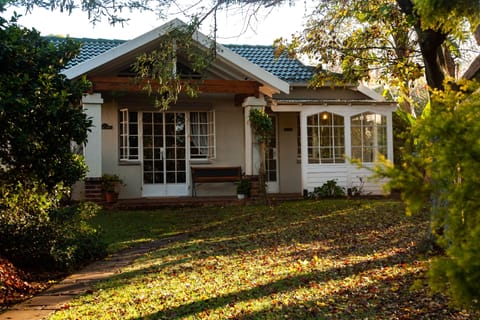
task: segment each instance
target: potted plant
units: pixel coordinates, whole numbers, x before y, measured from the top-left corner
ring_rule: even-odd
[[[113,203],[117,201],[119,192],[120,192],[120,188],[122,185],[122,181],[117,174],[103,174],[101,180],[101,187],[105,200],[105,202],[109,203]]]
[[[239,181],[239,182],[237,186],[237,195],[238,199],[244,199],[245,197],[250,195],[251,186],[251,182],[249,179],[243,178]]]

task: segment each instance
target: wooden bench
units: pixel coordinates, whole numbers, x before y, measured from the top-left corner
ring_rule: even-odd
[[[192,181],[192,196],[195,197],[196,195],[196,184],[201,183],[210,183],[233,182],[237,182],[241,180],[242,174],[241,166],[219,167],[204,166],[202,167],[191,167]]]

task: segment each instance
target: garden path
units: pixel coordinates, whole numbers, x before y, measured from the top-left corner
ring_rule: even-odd
[[[112,255],[103,260],[97,261],[78,271],[72,274],[53,286],[34,297],[23,302],[13,306],[8,310],[0,315],[0,320],[35,320],[44,319],[57,310],[68,308],[68,304],[75,296],[92,292],[95,283],[101,280],[104,280],[114,275],[122,273],[122,269],[144,254],[153,251],[173,242],[185,239],[188,236],[185,234],[178,235],[149,242],[127,249],[123,250]]]

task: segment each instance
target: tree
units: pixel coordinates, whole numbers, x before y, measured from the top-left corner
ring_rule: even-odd
[[[0,63],[2,67],[0,71],[0,139],[0,182],[14,185],[18,180],[27,185],[38,182],[50,189],[60,183],[69,186],[83,177],[86,169],[81,156],[72,153],[72,142],[81,145],[85,143],[91,122],[82,111],[80,104],[81,95],[87,88],[85,81],[71,82],[61,73],[70,59],[78,52],[79,46],[72,41],[68,40],[56,47],[34,30],[25,29],[17,26],[14,21],[8,22],[0,17]]]
[[[313,61],[318,62],[317,72],[312,82],[312,86],[322,86],[328,83],[342,84],[355,83],[361,80],[369,81],[372,76],[381,82],[390,86],[400,88],[400,95],[404,98],[408,98],[410,89],[415,80],[420,78],[423,74],[416,48],[418,43],[414,38],[411,26],[406,20],[404,15],[393,0],[381,0],[379,1],[322,1],[308,22],[305,30],[296,36],[292,41],[281,39],[277,40],[278,53],[288,50],[290,54],[305,54]],[[405,111],[413,113],[413,104],[407,100],[403,104]]]
[[[65,204],[63,195],[69,191],[70,186],[84,176],[86,169],[82,156],[72,152],[72,142],[81,145],[85,143],[91,122],[82,111],[80,101],[82,94],[88,87],[86,81],[70,82],[61,72],[70,60],[78,53],[79,45],[69,40],[57,47],[34,31],[19,27],[14,18],[10,21],[0,18],[0,128],[0,238],[0,255],[21,266],[67,268],[104,255],[106,249],[97,231],[86,222],[99,210],[91,204]]]
[[[433,289],[449,293],[454,302],[462,306],[480,308],[480,289],[478,285],[480,277],[480,259],[479,198],[476,194],[478,180],[475,173],[478,165],[477,143],[479,118],[478,105],[480,100],[478,93],[472,95],[474,83],[454,83],[453,55],[455,40],[461,41],[468,26],[472,32],[478,24],[480,4],[469,1],[391,0],[368,2],[339,0],[335,1],[322,1],[304,33],[294,39],[289,46],[279,42],[279,50],[293,50],[293,54],[303,53],[318,58],[320,63],[331,63],[341,67],[342,75],[325,72],[320,68],[313,85],[342,80],[352,82],[368,78],[373,70],[381,66],[383,72],[379,75],[387,81],[408,88],[411,82],[424,74],[431,94],[430,114],[413,124],[408,145],[400,166],[388,168],[386,175],[392,177],[392,185],[401,189],[409,211],[428,211],[432,218],[432,233],[440,246],[444,247],[445,255],[433,261],[430,273],[430,282]]]
[[[287,49],[290,54],[305,54],[318,63],[318,71],[312,85],[324,85],[329,82],[338,83],[354,83],[360,80],[369,81],[372,76],[389,87],[399,89],[399,102],[405,111],[413,113],[414,101],[411,96],[411,89],[417,80],[425,76],[430,88],[442,88],[445,77],[454,77],[456,72],[455,67],[455,60],[461,53],[458,48],[460,42],[464,40],[468,24],[476,25],[478,18],[468,10],[469,16],[463,15],[465,8],[476,10],[465,5],[469,1],[449,2],[444,4],[446,8],[440,7],[435,1],[436,9],[426,1],[394,0],[366,1],[339,0],[335,1],[321,1],[316,10],[312,15],[305,30],[297,35],[292,41],[279,39],[277,43],[279,53]]]

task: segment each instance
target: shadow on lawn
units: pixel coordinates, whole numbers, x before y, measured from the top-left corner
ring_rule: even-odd
[[[398,276],[380,280],[373,284],[360,284],[358,289],[346,289],[322,298],[313,297],[284,304],[269,302],[266,310],[234,314],[236,304],[314,286],[323,286],[327,281],[346,279],[369,271],[389,267],[401,268],[403,263],[411,263],[417,260],[417,249],[411,241],[425,225],[419,229],[419,225],[429,222],[425,219],[409,220],[400,211],[393,215],[388,214],[389,204],[376,206],[373,210],[386,210],[386,212],[375,212],[377,218],[373,220],[369,205],[360,203],[350,211],[347,206],[335,208],[306,208],[313,212],[298,214],[294,209],[274,210],[267,208],[261,215],[256,212],[243,212],[238,216],[230,216],[220,221],[211,221],[208,225],[195,227],[186,240],[176,242],[149,254],[148,258],[154,264],[156,259],[161,262],[142,269],[119,274],[100,286],[104,289],[113,288],[118,290],[132,282],[134,278],[169,271],[174,278],[176,272],[188,272],[195,267],[194,262],[214,256],[229,256],[238,252],[247,253],[251,250],[264,249],[270,254],[275,253],[272,249],[278,246],[295,246],[294,242],[302,243],[325,242],[325,250],[314,246],[310,249],[295,249],[288,253],[292,262],[302,259],[311,260],[314,255],[341,258],[355,253],[370,254],[389,251],[390,255],[359,262],[350,262],[325,270],[318,270],[290,276],[251,288],[188,303],[147,315],[137,319],[174,319],[192,316],[199,317],[209,310],[226,307],[232,310],[235,319],[281,318],[314,319],[345,319],[354,318],[351,311],[355,310],[355,317],[368,318],[377,315],[396,318],[403,313],[402,319],[439,318],[427,312],[446,306],[444,302],[428,305],[428,301],[417,308],[414,294],[409,292],[414,276]],[[422,299],[428,299],[428,294],[422,294]],[[395,290],[389,289],[395,281]],[[165,263],[165,257],[172,258]]]
[[[114,288],[118,289],[130,279],[157,272],[164,272],[165,268],[180,265],[173,271],[179,273],[187,270],[191,267],[181,265],[215,256],[229,256],[237,252],[247,252],[251,250],[271,248],[282,245],[292,245],[292,241],[303,243],[326,240],[329,245],[328,249],[318,249],[318,252],[311,249],[294,249],[291,255],[291,260],[310,259],[315,255],[323,257],[337,257],[357,252],[366,255],[372,253],[379,252],[395,246],[409,247],[404,243],[397,243],[397,239],[409,228],[390,217],[385,218],[385,223],[365,223],[361,229],[350,223],[351,217],[347,214],[338,214],[334,212],[316,213],[307,218],[303,215],[287,215],[284,220],[265,227],[265,220],[272,219],[280,220],[278,214],[273,214],[258,221],[258,214],[252,213],[244,213],[240,216],[230,218],[210,224],[205,227],[199,226],[195,232],[189,233],[189,238],[180,242],[176,242],[149,254],[148,260],[162,259],[167,256],[175,257],[175,260],[154,265],[138,270],[122,273],[111,278],[111,282],[102,284],[103,289]],[[386,260],[392,265],[414,259],[414,248],[409,248],[410,252],[391,256]],[[327,219],[337,225],[335,229],[330,225],[322,225],[322,220]],[[382,260],[377,259],[364,264],[374,263],[381,267]],[[225,238],[218,237],[218,229],[223,231]],[[374,238],[365,237],[372,234],[379,234]],[[342,229],[343,233],[338,233],[338,229]],[[411,241],[408,237],[403,240]],[[245,224],[245,219],[250,222]]]
[[[324,271],[316,271],[288,277],[249,289],[219,296],[196,301],[141,317],[136,319],[174,319],[193,316],[206,311],[227,306],[234,307],[236,303],[291,291],[320,284],[327,281],[343,279],[354,275],[358,273],[381,267],[397,265],[398,257],[392,256],[381,260],[362,262],[345,267],[337,268]],[[323,307],[317,304],[320,300],[314,300],[298,301],[293,304],[276,306],[266,310],[244,314],[239,316],[235,315],[233,319],[257,319],[268,318],[267,315],[274,318],[283,318],[283,315],[288,315],[298,319],[321,319],[325,317],[332,320],[332,311],[337,319],[348,319],[351,311],[355,310],[355,316],[359,315],[358,308],[363,308],[366,315],[382,311],[382,299],[374,292],[380,287],[385,287],[388,292],[389,282],[402,283],[401,287],[396,288],[396,292],[408,290],[412,283],[390,278],[382,284],[376,283],[375,285],[363,286],[357,290],[343,290],[325,298],[327,302],[334,299],[336,307],[333,307],[327,303],[323,303]],[[413,303],[407,296],[401,305],[407,305]],[[341,310],[338,306],[342,305],[342,301],[335,300],[342,300],[346,310]],[[350,299],[355,301],[352,306],[348,306]],[[369,297],[377,301],[370,301],[364,300]],[[393,298],[385,296],[388,300]]]

